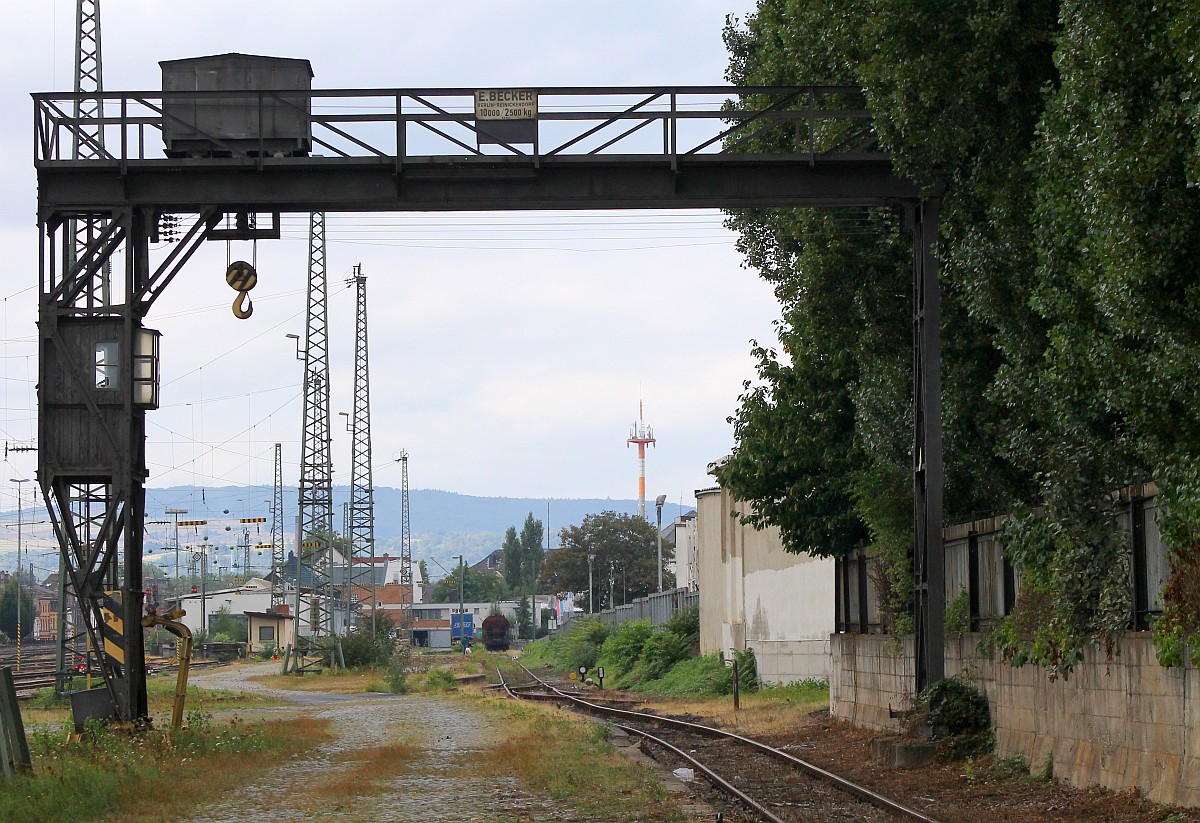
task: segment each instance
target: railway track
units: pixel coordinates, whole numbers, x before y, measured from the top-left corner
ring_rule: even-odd
[[[41,689],[55,686],[56,676],[56,651],[52,645],[27,647],[21,651],[21,667],[18,671],[15,647],[0,648],[0,667],[12,667],[14,686],[18,698],[29,698]],[[161,661],[147,660],[153,671],[163,673],[176,671],[179,666]],[[194,670],[220,665],[217,660],[192,660],[189,669]],[[93,663],[91,674],[93,685],[103,682],[103,674]],[[83,688],[85,673],[80,669],[75,676],[76,688]]]
[[[724,812],[724,820],[762,820],[778,823],[797,821],[889,821],[898,819],[935,823],[935,819],[764,743],[722,729],[597,703],[559,689],[522,666],[531,681],[514,687],[501,676],[501,685],[513,698],[563,702],[582,712],[616,721],[613,728],[642,741],[654,759],[691,768],[729,803]]]

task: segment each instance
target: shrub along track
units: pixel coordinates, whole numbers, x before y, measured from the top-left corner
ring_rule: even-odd
[[[523,685],[509,686],[501,674],[501,684],[511,696],[524,699],[562,701],[592,715],[618,720],[613,726],[630,735],[647,741],[658,750],[656,759],[689,766],[705,777],[715,790],[736,799],[725,819],[766,820],[775,823],[810,820],[833,821],[881,821],[898,819],[936,823],[935,819],[875,793],[780,750],[741,735],[677,719],[621,709],[586,700],[560,690],[522,666],[531,680]],[[801,774],[779,769],[780,762],[792,767]]]

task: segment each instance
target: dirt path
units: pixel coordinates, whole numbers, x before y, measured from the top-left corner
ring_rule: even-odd
[[[473,764],[501,733],[489,720],[462,701],[429,696],[349,695],[275,690],[247,680],[255,675],[275,673],[279,664],[266,663],[197,674],[193,682],[204,687],[261,692],[297,704],[274,710],[330,719],[337,737],[308,755],[260,777],[238,791],[237,797],[215,802],[184,818],[189,823],[297,823],[310,820],[394,822],[453,819],[467,823],[517,823],[521,821],[568,821],[577,819],[571,810],[531,795],[513,778],[485,781],[475,776]],[[381,789],[362,796],[351,790],[329,791],[339,777],[363,767],[342,761],[340,755],[357,748],[367,748],[400,741],[411,743],[421,752],[400,777],[389,778]]]

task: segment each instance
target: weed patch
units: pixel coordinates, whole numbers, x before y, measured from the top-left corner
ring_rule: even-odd
[[[217,726],[201,713],[194,716],[193,728],[176,731],[125,731],[90,723],[81,740],[71,741],[67,732],[42,725],[29,734],[33,771],[9,781],[0,796],[0,820],[77,823],[111,817],[134,823],[165,820],[209,797],[215,797],[244,782],[251,774],[316,745],[327,738],[323,721],[300,720],[247,725],[236,719]],[[163,765],[187,763],[187,768],[169,769]]]
[[[486,776],[518,775],[533,791],[565,802],[592,819],[678,821],[684,820],[673,806],[661,784],[645,770],[619,754],[607,740],[608,726],[574,717],[553,707],[484,700],[485,709],[499,715],[506,731],[505,739],[485,754],[479,767]]]
[[[323,801],[320,806],[327,809],[329,800],[336,801],[357,797],[380,790],[385,782],[406,772],[409,764],[421,755],[420,747],[402,742],[387,745],[353,750],[342,753],[338,759],[342,762],[348,764],[349,768],[338,770],[313,784],[306,792],[306,798]]]

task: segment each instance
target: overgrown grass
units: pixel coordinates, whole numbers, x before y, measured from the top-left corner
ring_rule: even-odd
[[[479,765],[483,775],[490,777],[516,774],[535,793],[547,795],[576,809],[586,818],[600,820],[648,820],[672,822],[685,819],[672,804],[665,790],[652,773],[615,751],[607,738],[608,727],[545,705],[489,700],[481,702],[486,710],[496,715],[505,730],[504,738],[484,755]]]
[[[249,708],[281,705],[281,701],[271,697],[249,692],[204,688],[189,684],[185,704],[188,711],[198,708]],[[22,719],[26,726],[31,727],[41,724],[65,723],[71,720],[71,709],[70,698],[57,698],[52,687],[38,691],[21,705]],[[148,710],[153,717],[171,713],[174,700],[176,681],[175,673],[164,673],[147,679]]]
[[[630,686],[631,691],[667,697],[717,697],[731,694],[732,688],[731,669],[727,668],[717,654],[685,659],[672,666],[661,678],[645,680]]]
[[[34,771],[7,782],[0,796],[0,820],[70,823],[111,818],[137,823],[168,819],[210,797],[218,797],[246,781],[253,774],[327,740],[326,721],[303,719],[247,725],[237,720],[215,726],[207,713],[191,712],[188,729],[177,731],[124,731],[97,724],[90,725],[80,741],[71,742],[66,731],[42,726],[28,734]]]
[[[759,693],[753,699],[791,704],[804,711],[811,711],[829,707],[829,684],[826,680],[810,678],[800,681],[776,686],[770,685],[762,687]]]
[[[350,670],[328,670],[300,675],[290,674],[286,675],[280,674],[253,676],[249,679],[275,689],[298,691],[324,692],[342,694],[355,694],[378,690],[370,687],[387,680],[388,672],[386,667],[371,666]],[[381,691],[389,691],[386,687]]]

